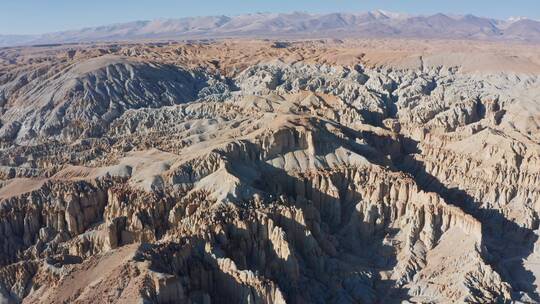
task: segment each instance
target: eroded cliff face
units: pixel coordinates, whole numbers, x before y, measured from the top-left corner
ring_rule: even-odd
[[[79,52],[65,58],[59,49],[49,51],[56,56],[48,61],[22,61],[2,67],[0,87],[3,96],[0,207],[0,299],[5,302],[48,303],[134,303],[356,303],[429,302],[502,303],[514,300],[534,303],[538,298],[536,263],[540,261],[536,248],[540,203],[538,74],[465,72],[462,67],[423,63],[418,67],[405,67],[309,62],[297,59],[236,66],[233,72],[216,62],[191,70],[185,46],[117,47]],[[308,52],[298,44],[282,52]],[[160,52],[164,55],[163,62],[148,61]],[[201,45],[197,56],[204,56],[209,46]],[[21,104],[33,104],[21,112]],[[173,65],[174,58],[186,65]],[[248,51],[246,62],[254,60]]]

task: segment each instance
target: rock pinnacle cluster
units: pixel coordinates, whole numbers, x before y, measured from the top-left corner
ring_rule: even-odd
[[[537,45],[480,41],[375,39],[359,40],[237,40],[221,41],[105,43],[2,48],[0,56],[0,303],[471,303],[539,303],[540,296],[539,208],[540,204],[540,50]]]

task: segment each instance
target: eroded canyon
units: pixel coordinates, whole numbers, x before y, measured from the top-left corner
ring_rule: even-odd
[[[227,40],[210,42],[113,44],[10,48],[0,50],[0,303],[402,303],[506,303],[512,301],[536,304],[539,299],[540,253],[538,237],[540,202],[540,54],[537,46],[463,41],[366,40],[270,41]]]

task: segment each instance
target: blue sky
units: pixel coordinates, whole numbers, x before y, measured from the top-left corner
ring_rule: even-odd
[[[138,20],[145,20],[161,18],[175,18],[189,16],[218,15],[233,15],[258,12],[280,12],[303,11],[319,13],[330,12],[356,12],[379,9],[416,14],[427,14],[439,12],[457,14],[464,14],[471,13],[477,15],[504,19],[513,16],[523,16],[540,19],[540,0],[382,0],[243,0],[104,0],[0,0],[0,34],[33,34]]]

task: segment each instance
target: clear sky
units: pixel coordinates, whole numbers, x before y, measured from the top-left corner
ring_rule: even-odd
[[[475,15],[505,19],[512,16],[524,16],[540,20],[540,0],[0,0],[0,34],[33,34],[139,20],[147,20],[161,18],[175,18],[189,16],[226,15],[233,15],[258,12],[281,12],[302,11],[318,13],[331,12],[358,12],[379,9],[416,14],[427,14],[440,12],[454,14],[465,14],[470,13]]]

